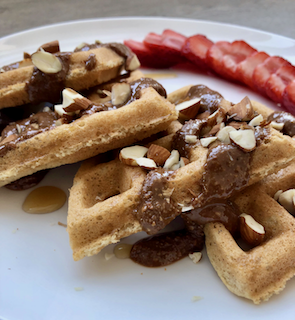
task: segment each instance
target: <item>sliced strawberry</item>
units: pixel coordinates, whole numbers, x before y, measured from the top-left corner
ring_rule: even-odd
[[[179,52],[181,52],[181,50],[187,38],[183,35],[172,30],[168,29],[167,29],[162,32],[162,44],[166,46]]]
[[[203,35],[198,34],[191,37],[187,38],[182,48],[182,54],[190,61],[198,66],[205,68],[207,67],[207,62],[206,58],[208,50],[209,50],[214,43],[206,37]]]
[[[132,40],[126,40],[125,39],[124,44],[132,50],[137,56],[139,60],[143,67],[144,66],[154,68],[166,68],[171,66],[170,62],[162,58],[157,56],[154,52],[144,45],[144,43]]]
[[[224,72],[224,77],[234,80],[238,80],[238,75],[237,77],[236,71],[238,64],[245,60],[248,57],[258,51],[252,47],[244,41],[239,40],[232,43],[231,44],[230,51],[229,53],[224,55],[222,59],[222,61]]]
[[[285,89],[283,95],[283,105],[286,110],[292,114],[295,115],[295,80],[294,80],[288,84]]]
[[[254,84],[253,86],[252,78],[255,67],[266,60],[269,56],[269,55],[264,52],[255,52],[249,56],[238,64],[236,70],[236,78],[241,82],[254,89]]]
[[[284,91],[288,84],[294,80],[295,80],[295,67],[291,65],[285,65],[277,70],[277,72],[271,75],[267,81],[265,85],[265,89],[268,96],[274,101],[279,103],[283,103],[283,95]]]
[[[171,66],[181,62],[183,62],[183,58],[181,54],[181,52],[178,47],[170,38],[165,40],[165,38],[160,35],[153,33],[149,33],[145,38],[143,42],[155,55],[159,57],[159,59],[165,59],[167,64]]]
[[[206,57],[206,62],[209,67],[218,74],[222,76],[224,75],[223,65],[222,60],[225,55],[230,53],[231,47],[231,43],[230,43],[226,41],[219,41],[214,44],[208,49]]]
[[[266,94],[266,92],[265,85],[270,76],[274,73],[281,67],[285,65],[291,65],[289,62],[282,58],[277,56],[273,56],[268,58],[264,61],[264,62],[256,66],[254,70],[252,78],[253,82],[253,85],[256,90],[264,94]]]

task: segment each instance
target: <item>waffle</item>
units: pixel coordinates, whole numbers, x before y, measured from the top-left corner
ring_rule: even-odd
[[[68,124],[63,124],[47,131],[38,134],[26,140],[18,142],[15,147],[10,150],[0,158],[0,187],[22,177],[47,168],[52,168],[65,164],[74,163],[94,156],[112,149],[122,147],[143,139],[158,132],[166,129],[171,122],[177,118],[177,114],[174,106],[157,93],[151,86],[141,90],[141,96],[129,104],[117,109],[85,115]]]
[[[28,89],[31,78],[35,69],[30,58],[27,58],[20,62],[13,64],[19,68],[13,69],[8,68],[7,72],[0,72],[0,108],[12,107],[30,103],[34,103],[44,101],[57,102],[49,100],[54,96],[58,100],[60,91],[65,87],[69,87],[75,90],[80,90],[89,88],[108,81],[114,78],[119,74],[125,63],[125,59],[112,50],[106,47],[98,47],[85,51],[62,53],[56,53],[60,57],[64,56],[63,60],[66,70],[60,72],[65,72],[65,76],[60,90],[55,91],[53,95],[51,86],[48,90],[48,83],[43,83],[40,87],[40,83],[34,83],[29,86],[34,88],[31,94]],[[91,69],[86,67],[86,63],[91,55],[96,63]],[[54,78],[52,81],[57,82],[58,80]],[[51,82],[50,77],[48,82]],[[1,70],[4,71],[5,67]]]
[[[243,213],[253,216],[255,220],[264,226],[266,232],[265,239],[262,244],[247,251],[245,251],[241,248],[221,223],[210,223],[205,226],[206,243],[207,253],[210,260],[218,275],[230,291],[237,295],[251,300],[256,304],[266,301],[274,294],[278,294],[285,286],[287,281],[295,275],[295,249],[294,245],[295,237],[295,218],[277,202],[273,198],[275,194],[278,190],[287,190],[295,187],[295,162],[286,168],[258,183],[246,189],[233,199]]]
[[[78,260],[97,253],[108,244],[117,243],[121,238],[143,230],[138,220],[132,213],[139,205],[139,188],[134,188],[130,185],[128,191],[133,192],[128,201],[129,193],[118,188],[116,193],[104,191],[109,196],[96,197],[101,191],[101,177],[105,177],[105,168],[111,166],[114,172],[117,165],[127,170],[127,166],[116,160],[108,163],[101,163],[97,165],[95,161],[84,163],[75,178],[73,186],[70,191],[68,217],[68,231],[74,259]],[[250,178],[248,185],[252,184],[288,165],[295,156],[295,145],[292,139],[273,129],[268,140],[255,149],[252,155],[252,160],[250,168]],[[173,191],[171,198],[175,202],[184,206],[191,205],[192,201],[201,193],[200,183],[204,170],[208,149],[200,146],[192,147],[189,157],[190,163],[178,169],[171,174],[168,181],[169,189]],[[171,150],[174,133],[182,126],[179,122],[173,122],[166,135],[153,142]],[[270,110],[262,105],[254,102],[254,108],[267,116]],[[112,203],[118,203],[122,201],[129,204],[129,209],[121,210],[116,206],[108,206]],[[186,90],[179,90],[178,95],[174,93],[167,98],[172,102],[177,101],[181,98],[180,93]],[[143,169],[133,168],[129,170],[137,170],[142,174],[137,182],[142,184],[145,174]],[[103,210],[105,202],[108,207],[107,211]],[[120,185],[120,176],[115,184]]]

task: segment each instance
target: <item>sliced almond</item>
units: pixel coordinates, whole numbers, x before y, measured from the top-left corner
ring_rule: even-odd
[[[59,41],[57,40],[55,40],[44,44],[39,47],[38,52],[41,48],[45,51],[51,53],[56,53],[60,51]]]
[[[152,144],[149,148],[147,154],[147,158],[153,159],[158,166],[163,166],[164,164],[171,154],[167,149],[163,147],[158,145]]]
[[[214,126],[213,127],[205,136],[205,137],[209,137],[214,136],[223,128],[225,127],[225,125],[223,121],[222,123],[220,123]]]
[[[254,116],[254,110],[250,100],[246,95],[246,97],[241,100],[241,101],[230,108],[227,112],[230,117],[235,120],[242,121],[247,121],[251,120]]]
[[[201,144],[203,147],[207,147],[213,142],[217,140],[217,137],[207,137],[205,138],[201,138],[200,140]]]
[[[225,122],[226,118],[226,112],[221,108],[219,108],[212,114],[208,117],[208,120],[207,125],[211,127],[215,127],[214,126],[223,122]]]
[[[128,147],[121,149],[119,156],[120,161],[128,165],[134,166],[138,166],[138,164],[135,159],[142,158],[147,154],[148,148],[141,146],[136,146],[138,145],[135,146]]]
[[[206,112],[201,113],[196,116],[196,119],[202,120],[206,119],[210,116],[210,112],[208,111],[204,111]]]
[[[135,160],[137,164],[137,165],[141,167],[149,170],[157,168],[157,166],[154,160],[148,158],[142,157],[138,158],[135,159]]]
[[[126,71],[133,71],[139,68],[140,66],[140,62],[136,54],[131,55],[133,56],[127,58],[126,61],[125,67]]]
[[[192,210],[195,208],[191,205],[178,203],[178,204],[181,208],[181,212],[184,213],[182,212],[187,212]]]
[[[221,141],[222,143],[229,144],[230,142],[229,133],[232,131],[236,131],[236,129],[231,126],[227,126],[225,127],[220,130],[219,131],[216,136],[220,142]]]
[[[30,66],[33,64],[31,58],[26,58],[28,59],[25,59],[19,62],[18,69],[21,68],[25,67]]]
[[[30,54],[27,52],[23,52],[23,58],[24,60],[29,59],[31,60],[31,54]]]
[[[62,65],[60,60],[54,55],[48,52],[42,51],[38,51],[34,53],[33,53],[31,57],[32,61],[33,64],[41,71],[45,73],[54,74],[52,73],[57,73],[62,70]]]
[[[260,224],[250,215],[244,213],[242,214],[241,214],[239,218],[240,226],[240,231],[242,239],[243,239],[249,244],[253,246],[255,246],[259,245],[263,242],[265,235],[265,231],[264,227]]]
[[[84,97],[80,98],[75,98],[73,102],[73,103],[66,107],[64,107],[64,109],[67,113],[70,112],[74,112],[78,111],[85,110],[90,106],[93,105],[93,102],[90,100]]]
[[[273,198],[274,198],[275,201],[278,201],[279,197],[283,192],[283,190],[278,190],[275,194]]]
[[[295,214],[294,201],[295,193],[295,189],[291,189],[281,193],[279,196],[278,201],[289,213],[293,215]]]
[[[244,151],[249,152],[255,149],[256,145],[256,140],[255,136],[254,131],[250,129],[243,130],[239,129],[241,130],[230,131],[229,133],[229,137],[232,142],[239,147]]]
[[[184,157],[181,157],[181,160],[179,161],[182,161],[184,165],[184,166],[188,164],[189,164],[190,161],[188,161],[190,160]],[[181,166],[182,166],[182,165],[181,164]]]
[[[279,123],[275,121],[272,121],[270,124],[273,128],[279,131],[281,131],[283,128],[285,124],[283,123]]]
[[[191,144],[196,143],[198,139],[199,138],[195,135],[185,135],[185,142]]]
[[[127,102],[129,98],[131,95],[131,88],[129,84],[127,83],[117,83],[112,86],[112,97],[111,95],[112,100],[112,104],[115,106],[122,105]]]
[[[189,254],[189,258],[191,259],[193,263],[197,264],[201,259],[202,257],[202,253],[200,252],[195,252],[191,254]]]
[[[258,115],[252,119],[249,123],[249,125],[255,127],[255,126],[259,126],[264,120],[262,115],[260,114]]]
[[[14,140],[18,137],[16,134],[12,134],[8,136],[1,141],[0,142],[1,146],[2,145],[6,143],[8,143]]]
[[[200,102],[201,98],[196,98],[186,101],[183,102],[177,105],[176,106],[176,110],[179,111],[182,116],[186,119],[194,119],[198,113],[198,112],[200,108]]]
[[[167,159],[163,167],[167,170],[171,170],[172,166],[179,163],[179,152],[176,150],[172,150],[170,157]]]
[[[62,104],[57,105],[56,104],[54,108],[56,113],[58,113],[61,117],[65,114],[72,116],[76,114],[81,110],[87,109],[92,103],[90,100],[82,96],[82,95],[70,88],[66,88],[62,91],[62,95],[63,99]]]

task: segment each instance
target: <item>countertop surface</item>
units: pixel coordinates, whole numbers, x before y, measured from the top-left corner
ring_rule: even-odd
[[[234,24],[258,29],[294,38],[295,22],[294,16],[295,8],[295,0],[245,0],[186,0],[182,1],[174,0],[112,0],[105,1],[85,0],[82,1],[72,0],[0,0],[0,37],[24,30],[61,22],[85,19],[108,17],[131,16],[147,16],[172,17],[207,20],[212,21]]]

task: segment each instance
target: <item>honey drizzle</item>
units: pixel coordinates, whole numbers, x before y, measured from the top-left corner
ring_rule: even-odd
[[[149,78],[156,79],[164,79],[175,78],[179,76],[175,73],[161,72],[163,73],[148,73],[144,74],[144,76]]]
[[[33,190],[26,198],[23,204],[22,208],[25,212],[34,214],[38,214],[49,213],[55,211],[59,209],[63,206],[66,201],[67,197],[64,191],[59,188],[51,186],[42,186],[44,187],[39,187]]]
[[[115,254],[116,258],[123,259],[131,258],[130,257],[130,252],[132,248],[132,244],[120,243],[116,245],[113,252]]]

